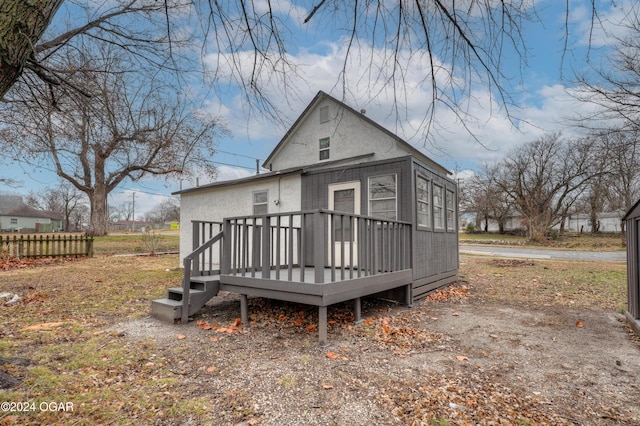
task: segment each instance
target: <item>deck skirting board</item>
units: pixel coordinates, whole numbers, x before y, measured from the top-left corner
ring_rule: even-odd
[[[339,281],[312,284],[293,281],[285,281],[253,277],[230,275],[220,275],[221,290],[250,295],[319,306],[327,306],[410,284],[411,284],[412,271],[409,269],[401,271]]]
[[[424,297],[430,292],[455,281],[458,277],[457,270],[448,272],[413,281],[413,300],[416,301]]]

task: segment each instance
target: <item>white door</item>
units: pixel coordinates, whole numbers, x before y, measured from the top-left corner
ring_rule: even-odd
[[[342,253],[344,249],[344,258],[345,266],[357,266],[357,242],[356,238],[357,232],[357,224],[354,218],[350,224],[350,216],[344,216],[342,222],[340,216],[335,216],[333,222],[329,224],[329,241],[334,241],[334,253],[333,265],[337,267],[342,267]],[[349,213],[360,214],[361,196],[360,181],[353,181],[351,182],[329,185],[328,190],[329,197],[328,204],[329,210]],[[330,245],[329,247],[328,259],[331,259]],[[351,259],[353,259],[353,265],[351,265]],[[353,227],[351,230],[351,223]]]

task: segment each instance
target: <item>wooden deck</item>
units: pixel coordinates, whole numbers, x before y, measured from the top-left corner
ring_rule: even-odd
[[[354,310],[356,321],[360,320],[360,298],[366,296],[404,286],[406,293],[406,304],[411,304],[412,269],[366,276],[335,279],[335,271],[330,268],[324,268],[324,282],[314,282],[316,271],[308,268],[303,272],[300,268],[293,268],[292,275],[296,280],[285,280],[281,274],[278,280],[277,271],[272,271],[268,278],[234,275],[219,275],[221,290],[237,293],[241,295],[241,320],[246,323],[249,317],[247,299],[248,295],[318,306],[319,312],[318,338],[321,345],[327,345],[327,306],[350,300],[354,300]]]
[[[172,320],[179,313],[181,322],[186,323],[191,315],[206,303],[204,299],[217,293],[218,289],[241,294],[241,321],[248,321],[247,297],[250,295],[317,306],[319,310],[319,343],[324,346],[327,342],[327,306],[353,299],[356,319],[360,318],[360,297],[404,287],[402,301],[412,304],[413,271],[411,265],[411,227],[410,223],[324,210],[312,211],[225,219],[223,223],[194,222],[194,251],[183,259],[184,273],[182,287],[169,289],[168,298],[153,302],[152,309],[160,317]]]

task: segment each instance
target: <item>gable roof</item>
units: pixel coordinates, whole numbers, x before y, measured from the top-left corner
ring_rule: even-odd
[[[56,212],[39,210],[20,202],[20,204],[14,205],[0,210],[0,215],[5,216],[19,217],[36,218],[43,218],[57,220],[62,220],[64,216],[60,213]]]
[[[252,182],[270,178],[283,176],[302,172],[303,168],[295,168],[274,172],[268,172],[235,179],[219,181],[203,185],[172,192],[172,195],[177,195],[189,193],[208,189],[223,186],[228,186]]]
[[[426,164],[436,168],[445,174],[453,174],[448,170],[440,165],[394,133],[385,128],[362,113],[357,111],[341,101],[320,90],[285,134],[263,163],[262,167],[269,169],[269,164],[287,142],[292,133],[296,131],[312,109],[320,102],[325,99],[328,99],[335,103],[364,121],[368,124],[383,132],[394,140],[404,149],[410,154]]]
[[[18,195],[0,195],[0,214],[6,211],[8,211],[22,204],[23,204],[22,196]]]
[[[636,217],[640,217],[640,198],[629,210],[621,220],[624,221],[631,218]]]

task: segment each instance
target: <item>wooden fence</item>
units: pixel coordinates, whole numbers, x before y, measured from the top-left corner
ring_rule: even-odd
[[[49,235],[45,236],[27,235],[19,236],[0,236],[0,256],[5,257],[17,258],[26,257],[66,257],[93,256],[93,237],[89,236],[69,235]]]

